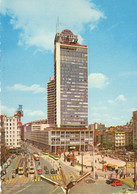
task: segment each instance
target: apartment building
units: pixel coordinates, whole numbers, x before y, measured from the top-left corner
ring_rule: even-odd
[[[0,118],[0,150],[1,148],[0,159],[1,163],[0,166],[5,160],[5,132],[4,128],[3,115],[1,115]]]
[[[15,150],[19,150],[21,147],[21,127],[22,125],[21,120],[22,112],[18,111],[16,111],[14,115],[15,116],[12,116],[8,117],[7,115],[3,115],[4,128],[5,132],[5,145],[8,149],[13,150],[11,149]]]
[[[102,134],[102,144],[109,148],[118,149],[132,149],[132,130],[126,130],[121,126],[117,126],[119,127],[114,127],[112,131],[112,127],[111,126],[111,130],[107,130],[106,132]],[[121,130],[122,129],[124,130]]]

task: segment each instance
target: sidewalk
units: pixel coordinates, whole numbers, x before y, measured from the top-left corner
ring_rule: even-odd
[[[124,178],[126,179],[121,179],[122,181],[127,183],[130,187],[134,187],[134,185],[133,178],[129,177]],[[137,186],[137,182],[136,180],[136,184]]]
[[[112,175],[113,178],[116,178],[115,173],[116,172],[110,171],[106,171],[108,172],[102,171],[102,164],[98,162],[102,159],[101,155],[96,155],[95,158],[96,161],[95,166],[95,172],[98,176],[98,179],[103,179],[104,181],[109,178],[112,173]],[[91,165],[91,163],[93,159],[93,155],[92,157],[91,153],[85,152],[87,153],[84,153],[83,161],[83,165],[92,166]],[[104,160],[108,162],[107,163],[117,164],[117,168],[119,166],[124,166],[125,164],[126,163],[118,159],[113,159],[108,157],[104,157]],[[76,165],[73,167],[71,166],[71,162],[70,162],[65,161],[64,163],[64,155],[62,154],[60,159],[58,160],[61,160],[64,164],[73,168],[73,169],[75,168],[80,174],[81,169],[82,169],[81,165]],[[127,177],[124,179],[121,178],[121,180],[127,184],[131,187],[133,188],[134,187],[133,178],[131,177]],[[83,170],[84,172],[88,172],[91,171],[91,167],[87,167],[83,166]],[[76,155],[77,161],[79,160],[80,164],[81,162],[81,155]]]
[[[98,161],[96,164],[95,162],[95,172],[98,176],[99,181],[100,180],[104,180],[104,181],[109,178],[110,178],[111,173],[112,174],[112,178],[116,178],[115,173],[115,172],[110,171],[104,172],[106,171],[102,171],[102,163],[101,165]],[[62,163],[77,171],[78,175],[80,175],[80,172],[82,169],[81,165],[77,165],[73,166],[75,167],[71,166],[71,162],[65,161],[64,160],[64,155],[62,154],[60,159],[58,161],[53,160],[55,159],[49,158],[48,156],[44,156],[50,160],[52,165],[54,164],[55,169],[56,168],[58,168],[61,163]],[[126,177],[125,179],[121,178],[120,180],[121,180],[131,187],[132,188],[134,187],[133,178],[131,177]],[[84,160],[83,165],[89,165],[89,166],[91,165],[92,157],[89,153],[85,153],[85,157],[86,156]],[[91,167],[89,167],[83,166],[83,171],[85,172],[89,172],[91,171]],[[115,162],[114,161],[114,160],[112,161],[111,158],[105,157],[106,160],[107,158],[107,162]],[[80,162],[81,156],[81,155],[79,155],[77,156],[76,157]],[[101,160],[101,156],[99,155],[97,155],[96,159],[97,161],[99,157]],[[119,165],[123,164],[123,161],[119,161],[118,165],[121,164]],[[92,171],[91,174],[92,176]],[[54,161],[54,163],[52,162]],[[117,161],[118,163],[118,160]]]

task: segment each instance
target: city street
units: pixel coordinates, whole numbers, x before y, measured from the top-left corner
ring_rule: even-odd
[[[24,153],[25,151],[27,158],[28,156],[32,157],[34,152],[40,153],[39,154],[40,161],[34,161],[35,165],[35,174],[28,174],[28,177],[27,177],[23,175],[17,175],[13,180],[11,177],[11,171],[17,160],[17,157],[13,160],[11,164],[8,168],[8,172],[6,175],[6,179],[2,184],[2,194],[18,193],[23,194],[35,194],[39,193],[43,194],[48,193],[60,194],[65,192],[64,185],[64,183],[67,184],[72,181],[78,179],[76,178],[80,177],[81,165],[76,165],[73,167],[70,162],[66,161],[64,161],[64,154],[62,154],[60,159],[59,160],[55,160],[47,155],[42,154],[41,150],[27,143],[24,143]],[[125,183],[121,186],[112,187],[111,184],[106,184],[106,180],[112,172],[110,171],[104,172],[106,171],[102,171],[102,166],[99,162],[99,161],[95,163],[95,171],[98,175],[98,179],[96,179],[95,183],[92,181],[91,176],[92,176],[91,167],[83,167],[83,171],[86,172],[91,172],[91,175],[90,175],[74,185],[69,192],[73,194],[77,193],[81,194],[85,193],[90,194],[95,193],[104,194],[117,193],[121,191],[123,191],[129,188],[129,186]],[[52,181],[58,182],[56,183],[60,185],[54,185],[41,178],[40,173],[39,175],[37,170],[39,166],[40,167],[42,168],[42,174],[43,176],[48,178]],[[89,165],[89,164],[92,160],[92,156],[90,152],[86,152],[85,154],[84,152],[84,164]],[[78,155],[78,153],[75,153],[76,158],[81,162],[81,155]],[[95,159],[97,160],[99,159],[97,158],[102,159],[100,155],[97,155]],[[106,157],[107,162],[109,162],[112,160],[110,158]],[[45,165],[49,172],[50,173],[45,173]],[[59,168],[61,168],[64,175],[60,174]],[[56,170],[54,174],[51,173],[51,169],[52,169]],[[121,163],[116,163],[121,165],[122,164],[122,160]],[[115,175],[113,172],[113,176]]]

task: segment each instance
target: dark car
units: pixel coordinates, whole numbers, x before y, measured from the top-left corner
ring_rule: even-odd
[[[47,168],[47,166],[44,166],[44,170],[48,169]]]
[[[51,169],[50,172],[52,174],[56,174],[56,173],[55,169]]]
[[[45,174],[49,174],[49,171],[47,167],[46,169],[43,170],[45,170]]]
[[[106,180],[107,185],[108,184],[110,184],[114,181],[118,179],[109,178],[111,179]]]

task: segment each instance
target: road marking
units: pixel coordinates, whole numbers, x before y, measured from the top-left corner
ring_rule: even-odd
[[[15,193],[16,194],[21,192],[32,185],[33,183],[30,185],[29,185],[21,190]]]
[[[12,184],[14,181],[14,179],[12,179],[11,182]]]
[[[9,181],[10,184],[11,180],[11,178]]]
[[[54,180],[56,180],[56,176],[54,176]]]
[[[60,175],[58,176],[61,181],[61,176]]]
[[[40,181],[40,177],[39,176],[37,181]]]
[[[68,179],[67,175],[65,174],[66,179]]]
[[[23,180],[23,177],[21,177],[20,182],[24,181]]]
[[[18,179],[18,183],[20,181],[21,177],[19,177]]]
[[[56,179],[59,180],[58,174],[57,176],[56,174]]]
[[[25,183],[27,178],[25,176],[24,181]]]
[[[53,179],[52,175],[50,178],[53,180]]]
[[[75,178],[74,174],[72,174],[70,175],[74,177],[72,178]]]
[[[18,182],[17,181],[16,177],[14,180],[14,183]]]

